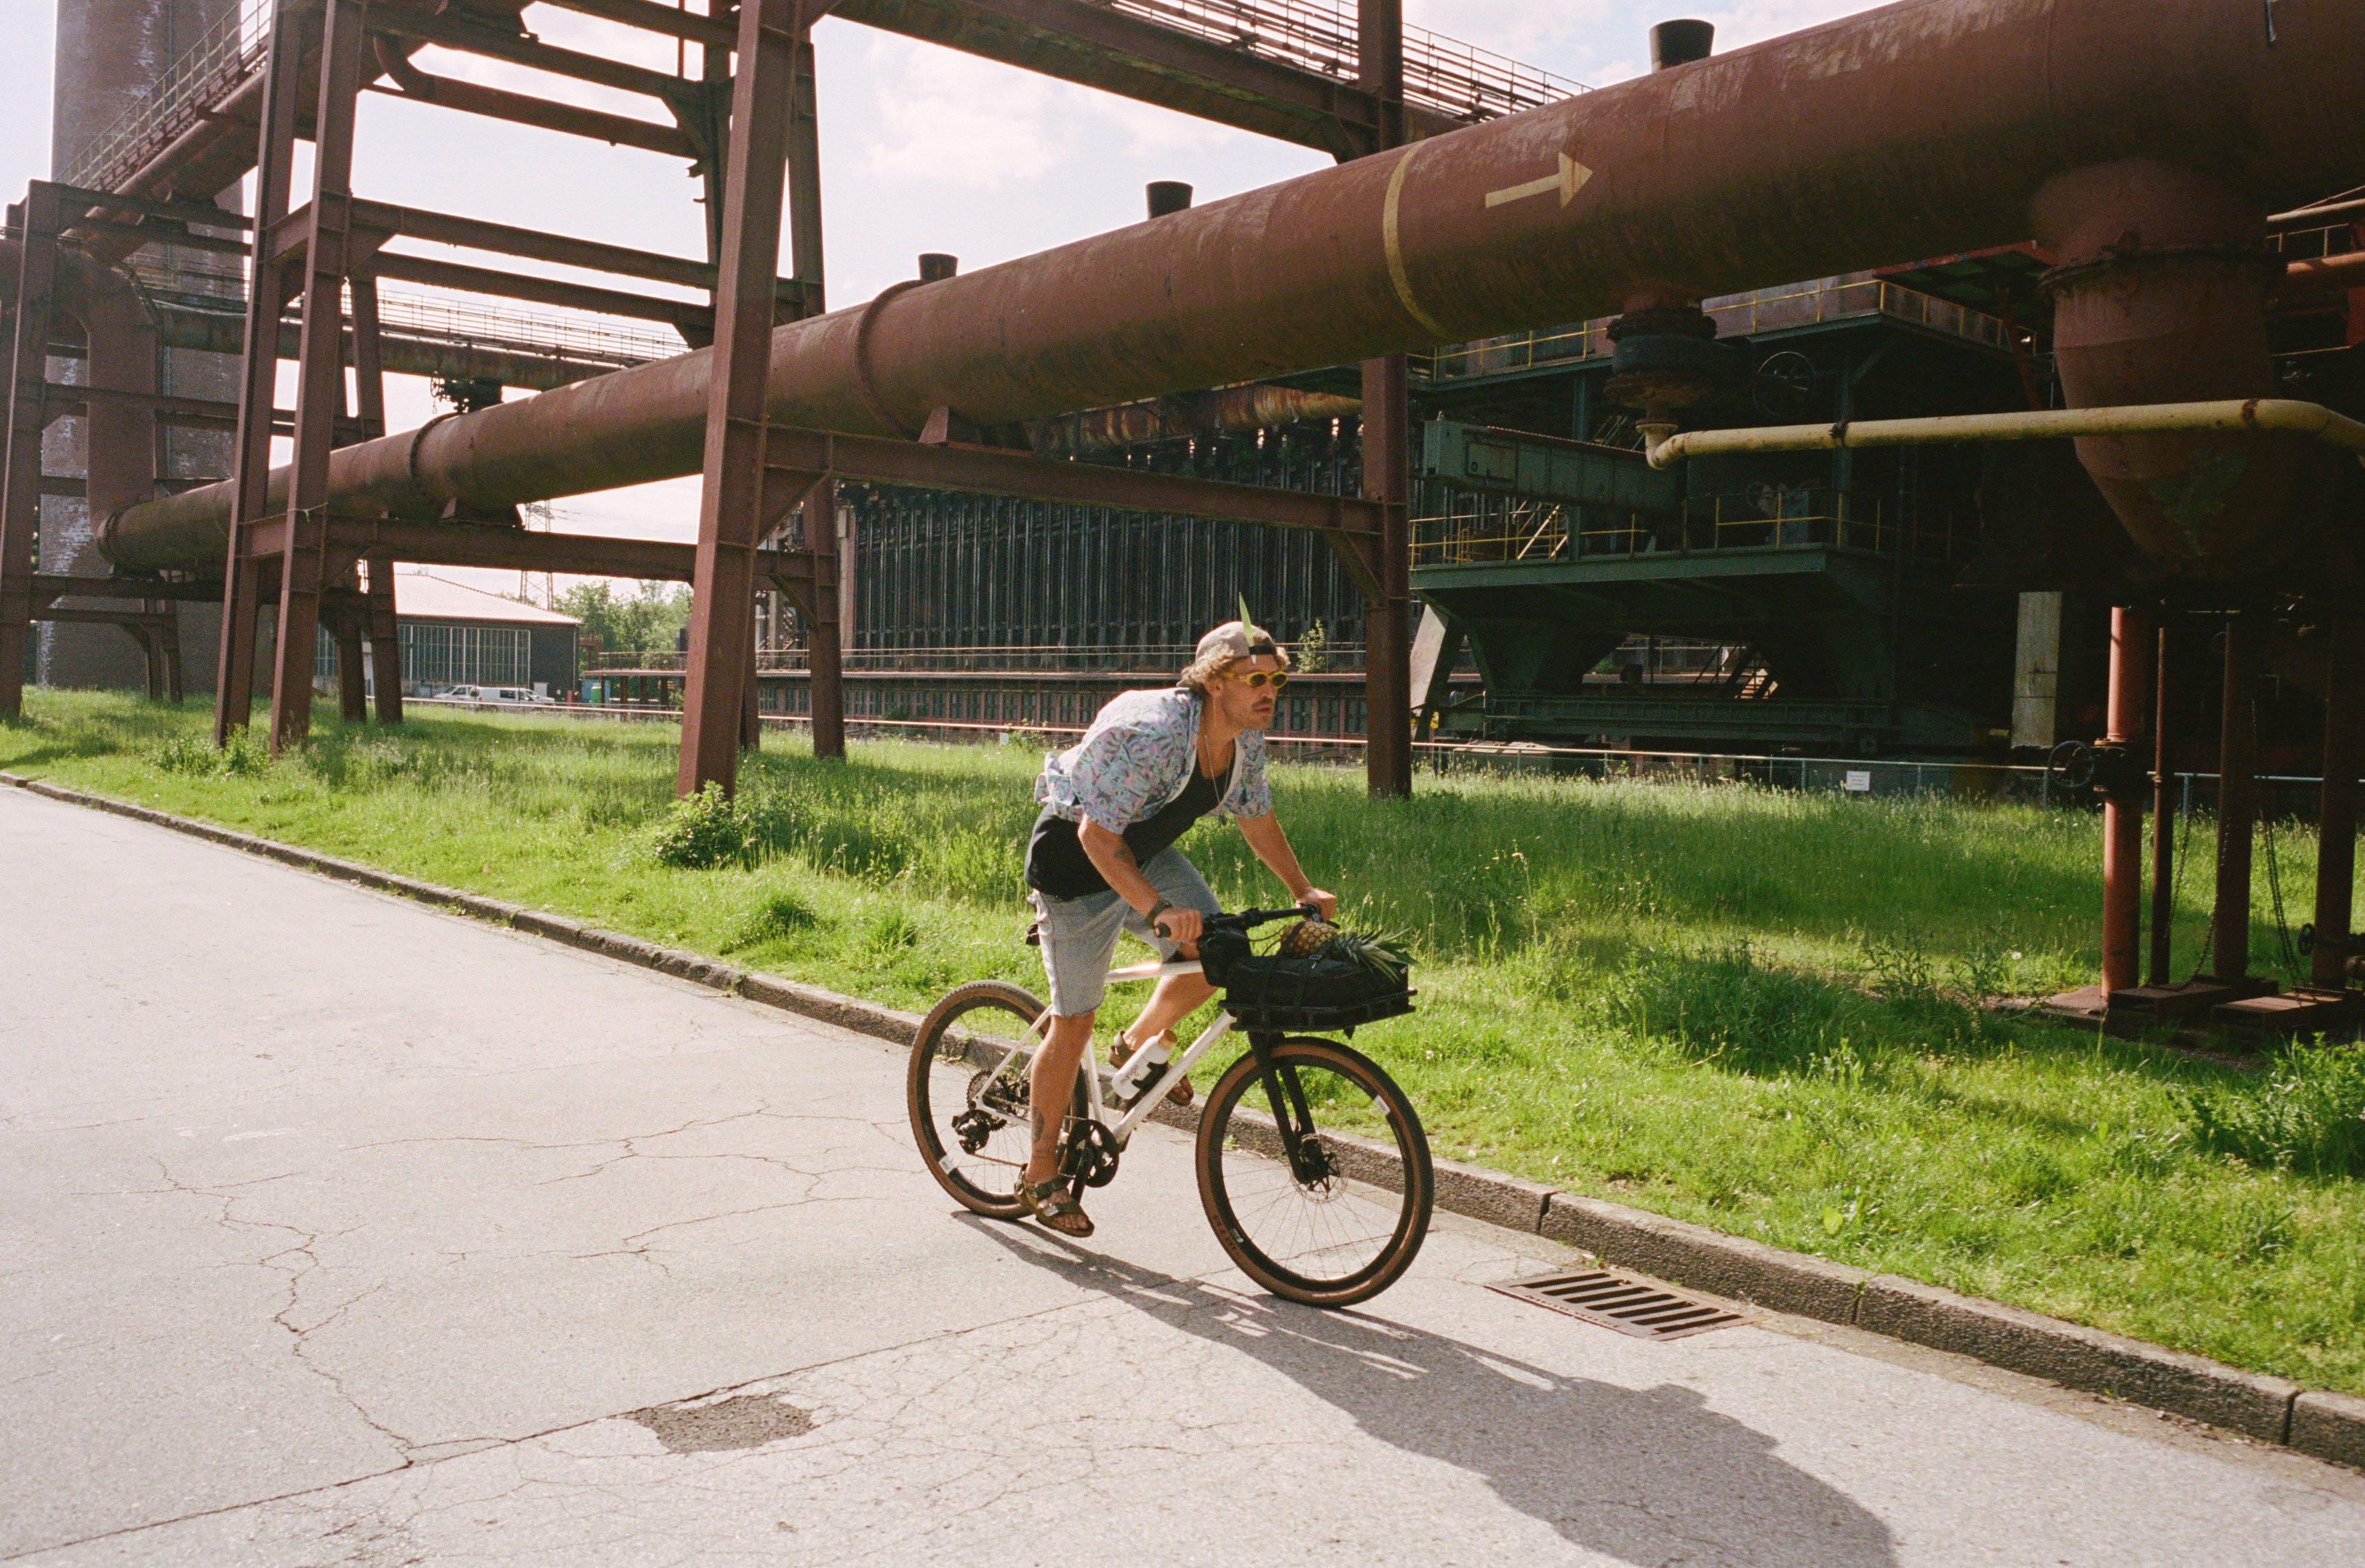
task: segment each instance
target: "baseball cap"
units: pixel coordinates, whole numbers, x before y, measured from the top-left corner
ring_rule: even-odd
[[[1199,660],[1219,657],[1228,660],[1248,659],[1260,651],[1271,652],[1275,641],[1269,633],[1239,619],[1216,626],[1204,634],[1196,644],[1195,658]]]

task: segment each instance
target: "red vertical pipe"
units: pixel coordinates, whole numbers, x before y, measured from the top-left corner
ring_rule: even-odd
[[[763,514],[765,406],[800,7],[793,0],[748,0],[741,6],[715,305],[714,360],[709,381],[703,454],[703,478],[677,790],[689,796],[710,782],[735,789],[743,683],[751,654],[754,554],[766,525]]]
[[[2104,799],[2102,981],[2106,996],[2139,984],[2141,882],[2142,796],[2131,776],[2114,779]],[[2156,656],[2150,620],[2141,610],[2114,606],[2112,618],[2105,746],[2133,750],[2141,741],[2148,714],[2151,666]]]
[[[288,509],[281,563],[277,631],[274,655],[271,749],[275,756],[302,745],[308,734],[320,595],[326,587],[329,466],[337,417],[343,404],[344,278],[349,267],[352,161],[366,12],[362,0],[327,0],[319,64],[314,128],[313,189],[302,252],[305,269]]]
[[[2158,631],[2155,688],[2151,912],[2148,980],[2155,988],[2169,986],[2174,912],[2173,773],[2169,737],[2172,679],[2172,623],[2164,618]]]
[[[288,213],[302,61],[309,30],[308,14],[283,2],[275,11],[266,61],[256,168],[256,209],[250,256],[250,290],[241,375],[239,420],[227,540],[214,731],[217,747],[251,721],[262,564],[244,554],[244,525],[262,519],[267,507],[283,286],[279,268],[265,264],[275,228]]]
[[[2327,687],[2314,925],[2317,940],[2312,957],[2311,978],[2316,985],[2336,989],[2346,988],[2347,939],[2351,929],[2358,814],[2358,773],[2365,758],[2365,622],[2347,620],[2335,623],[2327,661]]]
[[[2256,768],[2257,740],[2255,701],[2259,660],[2259,630],[2249,615],[2236,613],[2227,619],[2225,657],[2225,685],[2219,754],[2219,821],[2210,973],[2220,980],[2240,980],[2247,974],[2249,943],[2252,844],[2258,804]]]

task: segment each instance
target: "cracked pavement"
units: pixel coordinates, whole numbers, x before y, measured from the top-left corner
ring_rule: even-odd
[[[1937,1354],[1784,1318],[1653,1346],[1494,1294],[1482,1286],[1575,1260],[1552,1245],[1444,1216],[1407,1281],[1358,1313],[1321,1314],[1274,1302],[1227,1269],[1201,1216],[1182,1136],[1146,1127],[1083,1248],[957,1211],[923,1171],[903,1122],[902,1055],[865,1037],[134,823],[0,790],[0,936],[11,959],[0,1048],[0,1561],[56,1565],[242,1562],[273,1568],[491,1561],[550,1564],[1051,1562],[1885,1565],[2365,1562],[2365,1477]]]

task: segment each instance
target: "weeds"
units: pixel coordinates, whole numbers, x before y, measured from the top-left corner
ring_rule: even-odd
[[[250,726],[232,730],[226,744],[218,749],[204,734],[174,734],[152,753],[150,760],[159,771],[192,778],[259,778],[268,771],[271,762],[267,743]]]
[[[2177,1099],[2189,1135],[2199,1147],[2259,1166],[2308,1176],[2365,1176],[2365,1049],[2325,1047],[2320,1043],[2289,1047],[2258,1081],[2179,1090]]]
[[[812,906],[793,890],[780,889],[766,897],[740,921],[729,938],[729,949],[734,951],[768,942],[790,940],[822,924],[822,918]]]
[[[665,865],[689,869],[706,869],[726,864],[747,864],[754,853],[757,842],[746,819],[718,784],[709,783],[696,794],[677,800],[650,835],[650,848],[656,859]]]

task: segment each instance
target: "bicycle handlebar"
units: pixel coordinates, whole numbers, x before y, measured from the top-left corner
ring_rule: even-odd
[[[1203,930],[1234,930],[1245,933],[1260,925],[1280,920],[1301,918],[1318,919],[1321,915],[1317,905],[1307,903],[1283,910],[1246,910],[1228,914],[1217,914],[1203,917]]]

